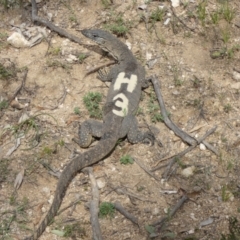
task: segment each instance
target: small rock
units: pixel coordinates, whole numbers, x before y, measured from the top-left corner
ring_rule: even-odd
[[[72,63],[77,61],[78,59],[75,55],[69,54],[67,58],[66,59],[67,62]]]
[[[102,178],[96,180],[98,188],[101,189],[105,187],[106,183],[104,179]]]
[[[233,71],[233,79],[239,81],[240,81],[240,73],[236,71]]]
[[[234,83],[229,86],[233,89],[238,89],[236,90],[240,89],[240,82],[236,82],[238,83]]]
[[[152,58],[152,53],[147,51],[146,54],[146,58],[147,60],[151,60]]]
[[[42,207],[41,210],[44,214],[46,212],[46,208],[44,207]]]
[[[206,150],[206,146],[204,144],[200,143],[199,147],[201,151],[202,149],[202,151]]]
[[[147,5],[145,4],[141,4],[143,5],[138,6],[138,9],[143,10],[147,9]]]
[[[24,36],[20,33],[16,32],[13,32],[11,36],[7,38],[7,40],[13,47],[20,48],[30,47],[30,45],[31,45],[29,41],[26,40]]]
[[[200,223],[200,229],[202,227],[213,223],[213,217],[212,219],[211,217],[201,222]]]
[[[193,175],[194,173],[195,167],[193,166],[189,167],[186,168],[181,171],[181,175],[183,175],[185,177],[189,177]]]
[[[130,42],[126,41],[126,44],[129,50],[131,50],[132,46],[132,44]]]
[[[16,109],[20,110],[25,108],[26,107],[15,100],[13,100],[10,105],[11,105],[12,108],[16,108]]]
[[[156,216],[160,214],[160,212],[159,208],[154,208],[152,211],[152,215]]]
[[[174,94],[175,96],[180,95],[180,92],[177,90],[176,90],[172,92],[173,96]]]
[[[28,114],[27,113],[23,113],[19,119],[18,124],[20,124],[25,121],[29,119],[30,118]]]
[[[169,23],[170,22],[170,18],[168,18],[164,21],[164,25],[167,26]]]
[[[171,0],[172,4],[172,7],[178,7],[180,4],[180,0]]]
[[[154,59],[149,59],[151,60],[147,61],[147,66],[148,64],[149,69],[152,69],[155,64],[157,63],[157,59],[156,58]]]
[[[52,204],[54,197],[55,196],[51,195],[48,201],[49,204]]]
[[[47,187],[43,187],[42,190],[42,192],[46,194],[48,197],[50,194],[50,189]]]

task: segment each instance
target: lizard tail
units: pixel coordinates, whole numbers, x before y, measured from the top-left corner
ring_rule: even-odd
[[[33,235],[25,238],[24,240],[34,240],[38,239],[45,230],[48,225],[53,219],[56,216],[61,204],[67,190],[68,186],[77,173],[85,167],[89,166],[96,163],[101,160],[114,149],[114,148],[119,137],[112,135],[109,137],[102,138],[96,146],[83,153],[75,158],[66,166],[59,179],[53,202],[47,214]]]

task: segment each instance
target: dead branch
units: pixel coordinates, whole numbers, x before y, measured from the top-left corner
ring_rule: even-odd
[[[124,187],[117,186],[113,186],[113,184],[109,183],[109,187],[118,194],[123,195],[125,195],[129,197],[130,198],[134,198],[144,202],[148,201],[146,202],[156,203],[156,201],[150,200],[146,198],[142,197],[139,196],[135,194],[130,192]]]
[[[139,226],[138,219],[127,211],[127,210],[124,209],[120,202],[119,203],[118,201],[114,203],[114,206],[117,211],[119,211],[119,212],[133,223]]]
[[[33,22],[37,22],[47,27],[51,30],[59,34],[59,35],[67,38],[74,42],[75,42],[81,45],[84,45],[81,40],[81,39],[75,36],[60,28],[55,25],[49,21],[38,17],[38,12],[37,5],[35,0],[31,0],[32,6],[32,20]]]
[[[97,183],[95,178],[93,174],[93,170],[92,167],[88,167],[83,169],[83,172],[87,172],[89,176],[91,182],[92,190],[92,199],[90,202],[90,213],[91,215],[90,219],[92,227],[93,237],[91,237],[95,240],[103,240],[103,238],[101,232],[98,216],[99,208],[99,193]]]
[[[9,97],[8,101],[9,105],[16,97],[21,90],[25,85],[26,80],[28,72],[28,69],[25,69],[22,81],[21,83],[17,88],[14,93],[11,97]]]
[[[214,127],[205,133],[205,135],[198,139],[196,143],[192,146],[189,147],[175,156],[171,158],[171,159],[168,165],[164,174],[163,173],[163,178],[166,179],[169,174],[172,167],[176,162],[176,161],[187,153],[194,149],[197,145],[210,135],[218,128],[216,126]],[[157,170],[155,169],[157,168],[153,169],[151,170],[153,171]]]
[[[101,69],[105,67],[107,67],[116,63],[116,61],[110,61],[110,62],[100,65],[94,68],[89,70],[85,75],[84,77],[85,77],[95,72],[96,72]]]
[[[172,4],[170,4],[171,10],[175,18],[186,28],[193,32],[195,32],[195,29],[192,28],[188,26],[187,25],[183,20],[179,18],[175,12],[173,6],[172,8]]]
[[[196,142],[195,138],[192,137],[183,131],[179,128],[169,119],[168,115],[163,98],[161,93],[160,88],[158,81],[158,79],[156,75],[154,75],[151,79],[156,95],[160,106],[162,117],[163,115],[164,122],[169,129],[170,129],[185,142],[189,144],[190,145],[194,145],[195,141]]]
[[[161,229],[166,221],[173,217],[177,211],[177,210],[181,208],[186,201],[188,200],[188,196],[184,195],[182,197],[172,209],[168,214],[168,216],[163,217],[159,220],[151,224],[150,225],[154,226],[157,231],[157,233],[160,233]]]
[[[134,159],[134,160],[146,173],[155,179],[155,180],[160,181],[151,171],[149,171],[143,163],[135,158]]]
[[[179,137],[185,142],[192,146],[196,144],[197,141],[198,145],[200,142],[196,140],[196,139],[185,132],[179,128],[172,122],[168,116],[168,114],[165,105],[160,89],[159,81],[156,75],[154,75],[153,77],[152,75],[151,81],[153,85],[157,98],[159,103],[164,122],[169,129],[170,129]],[[219,155],[218,154],[217,150],[213,149],[215,148],[205,141],[203,143],[208,149],[212,151],[217,155]]]

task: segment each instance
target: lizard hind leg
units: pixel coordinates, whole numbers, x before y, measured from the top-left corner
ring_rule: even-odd
[[[131,115],[130,115],[126,117],[123,123],[123,124],[122,128],[126,130],[122,132],[123,135],[127,136],[129,142],[135,144],[140,142],[143,143],[147,143],[153,145],[154,143],[155,138],[153,134],[149,131],[144,132],[139,130],[138,126],[138,122],[135,116]],[[126,131],[127,128],[127,133]]]
[[[80,146],[81,147],[85,148],[89,146],[90,145],[92,141],[92,137],[98,137],[98,138],[102,137],[102,128],[103,124],[102,122],[91,119],[90,120],[84,121],[79,128],[79,132],[78,133],[79,137],[79,141],[78,142]]]

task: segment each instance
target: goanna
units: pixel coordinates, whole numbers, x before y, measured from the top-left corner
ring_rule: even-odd
[[[138,107],[140,99],[142,85],[144,85],[145,75],[145,70],[137,61],[127,46],[110,33],[98,29],[94,30],[83,30],[81,34],[94,41],[105,51],[109,53],[117,60],[118,64],[112,67],[108,75],[100,74],[99,78],[103,81],[111,81],[106,102],[103,108],[103,123],[93,120],[88,120],[83,123],[79,130],[79,143],[81,147],[88,147],[91,142],[92,136],[100,137],[100,140],[96,146],[81,154],[76,157],[67,165],[62,173],[58,182],[53,202],[47,214],[32,236],[25,238],[25,240],[33,240],[38,239],[45,230],[48,225],[56,215],[59,209],[70,181],[75,177],[75,175],[85,167],[96,163],[108,155],[114,148],[118,140],[127,136],[129,142],[133,143],[142,142],[146,140],[153,141],[153,136],[148,132],[143,133],[139,131],[137,121],[134,115]]]

